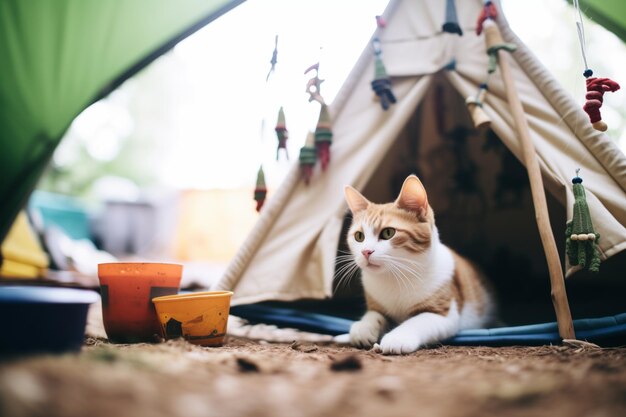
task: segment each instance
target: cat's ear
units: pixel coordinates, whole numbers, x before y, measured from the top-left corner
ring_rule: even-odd
[[[420,180],[415,175],[411,175],[405,179],[399,195],[395,202],[398,207],[411,211],[423,216],[426,212],[428,208],[428,202],[426,190]]]
[[[352,213],[355,214],[367,208],[370,203],[364,196],[351,186],[346,186],[344,190],[345,199]]]

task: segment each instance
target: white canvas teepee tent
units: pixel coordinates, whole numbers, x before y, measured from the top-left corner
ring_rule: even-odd
[[[509,187],[515,197],[499,211],[488,196],[504,192],[502,186],[520,182],[520,174],[513,174],[501,181],[505,172],[523,160],[521,144],[512,117],[500,71],[491,75],[484,109],[492,121],[491,128],[494,135],[473,132],[464,102],[465,97],[475,95],[487,72],[485,40],[474,32],[477,17],[483,6],[483,0],[456,1],[458,16],[464,35],[441,33],[445,2],[438,0],[392,0],[385,13],[389,25],[375,34],[381,41],[384,61],[398,102],[384,112],[369,86],[374,74],[374,57],[370,47],[366,48],[331,107],[334,136],[331,162],[326,172],[316,171],[309,186],[305,185],[296,166],[267,203],[257,224],[218,284],[219,289],[235,290],[234,304],[241,304],[269,300],[319,299],[332,296],[337,254],[347,208],[343,198],[343,187],[349,183],[375,202],[387,202],[396,196],[392,186],[407,174],[417,170],[429,193],[429,200],[436,213],[443,240],[469,244],[478,253],[490,252],[493,260],[528,253],[543,255],[538,239],[534,213],[528,192]],[[572,217],[573,197],[571,183],[576,168],[580,167],[595,228],[602,235],[598,243],[604,260],[626,248],[626,158],[608,137],[592,128],[587,116],[513,33],[500,10],[497,22],[505,41],[516,44],[518,50],[510,55],[511,71],[529,126],[544,184],[548,193],[552,224],[561,255],[565,220]],[[504,151],[486,151],[495,135]],[[510,252],[497,252],[500,244],[508,245]],[[455,69],[441,70],[454,59]],[[528,180],[523,169],[521,181],[527,187]],[[459,220],[454,211],[465,213]],[[567,275],[573,271],[566,265]],[[469,178],[471,184],[461,184]]]

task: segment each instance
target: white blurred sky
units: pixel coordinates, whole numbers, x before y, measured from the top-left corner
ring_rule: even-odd
[[[279,106],[284,106],[289,130],[289,154],[293,163],[309,129],[314,128],[320,105],[308,102],[304,87],[310,75],[304,76],[304,69],[321,59],[322,93],[328,103],[332,100],[375,29],[374,16],[383,12],[388,0],[318,0],[308,9],[299,1],[277,0],[249,0],[177,45],[172,52],[159,59],[134,80],[130,80],[108,99],[89,108],[78,118],[55,156],[56,163],[70,164],[77,154],[71,148],[81,141],[92,155],[105,160],[115,154],[124,139],[140,132],[152,138],[159,150],[157,169],[162,184],[177,188],[226,188],[253,187],[259,165],[263,164],[270,187],[281,181],[291,164],[285,160],[275,161],[276,136],[273,130]],[[585,94],[582,61],[577,43],[573,9],[563,0],[503,0],[503,8],[514,30],[582,105]],[[626,46],[609,32],[588,27],[589,42],[588,59],[598,75],[619,79],[626,65]],[[147,120],[132,118],[147,88],[151,90],[150,99],[164,101],[168,109]],[[276,33],[279,37],[278,65],[269,83],[265,82]],[[625,126],[621,116],[604,106],[603,117],[611,126]],[[610,105],[626,107],[625,93],[607,94],[606,100]],[[626,149],[626,134],[620,140],[621,149]]]

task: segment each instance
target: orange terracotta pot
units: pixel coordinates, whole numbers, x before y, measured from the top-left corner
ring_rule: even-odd
[[[178,294],[182,272],[182,265],[159,263],[107,263],[98,265],[98,274],[100,282],[103,318],[105,330],[110,341],[118,343],[149,342],[163,336],[159,322],[151,298],[161,296]]]
[[[230,307],[230,301],[233,293],[228,291],[210,291],[208,292],[201,292],[159,297],[153,299],[162,328],[166,338],[170,339],[182,337],[191,343],[203,346],[221,346],[227,330],[227,324]]]

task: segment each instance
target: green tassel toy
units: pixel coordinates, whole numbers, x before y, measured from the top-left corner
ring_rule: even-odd
[[[576,176],[572,180],[575,199],[574,204],[572,220],[567,223],[566,228],[566,252],[568,256],[570,264],[574,266],[578,265],[582,268],[588,267],[589,271],[596,273],[599,271],[600,261],[600,252],[597,245],[600,235],[594,230],[588,206],[586,201],[585,190],[582,184],[583,180],[578,176],[579,168]]]
[[[254,191],[254,199],[257,203],[256,207],[256,211],[259,212],[263,206],[267,195],[267,188],[265,180],[265,175],[263,169],[261,165],[258,171],[256,185]]]

